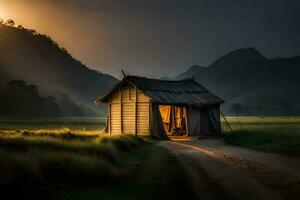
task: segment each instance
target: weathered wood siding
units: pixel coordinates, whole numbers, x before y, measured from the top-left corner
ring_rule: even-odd
[[[149,134],[149,101],[148,103],[144,102],[138,102],[137,105],[137,130],[138,134],[143,135],[145,135]]]
[[[109,113],[110,111],[109,118],[110,118],[109,123],[109,131],[114,134],[120,134],[121,132],[121,125],[120,118],[121,120],[120,111],[120,107],[119,92],[114,92],[110,98],[110,100],[109,107],[110,105]]]
[[[137,90],[137,130],[138,134],[142,135],[146,135],[149,134],[149,116],[150,106],[149,101],[150,103],[149,97],[144,94],[141,90]]]
[[[111,94],[109,104],[109,126],[108,130],[109,130],[111,134],[128,134],[145,135],[149,134],[149,106],[150,101],[148,97],[141,91],[130,85],[125,85],[120,88]]]
[[[135,92],[135,88],[132,86],[127,85],[129,86],[124,86],[121,88],[122,98],[122,130],[123,134],[135,134]]]

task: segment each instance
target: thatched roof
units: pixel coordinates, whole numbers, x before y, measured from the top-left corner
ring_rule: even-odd
[[[112,90],[102,97],[97,100],[98,103],[103,103],[108,101],[108,98],[111,93],[120,86],[124,84],[131,84],[135,86],[142,91],[149,97],[153,103],[161,104],[178,105],[191,105],[200,106],[217,105],[223,103],[224,101],[209,91],[197,82],[192,79],[176,80],[166,80],[152,79],[143,77],[133,76],[125,76],[123,80],[116,85]]]

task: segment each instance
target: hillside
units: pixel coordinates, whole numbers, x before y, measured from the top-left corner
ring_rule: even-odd
[[[300,88],[300,81],[299,77],[300,69],[300,57],[273,59],[266,59],[263,55],[253,48],[239,49],[223,56],[207,67],[194,75],[195,79],[213,92],[222,98],[227,102],[222,106],[224,112],[228,114],[233,114],[237,113],[243,115],[300,115],[300,107],[298,102],[300,102],[300,95],[298,92]]]
[[[86,105],[94,109],[93,102],[98,96],[104,93],[114,84],[117,82],[117,79],[109,75],[97,72],[88,68],[70,55],[65,49],[59,47],[50,37],[36,33],[35,31],[26,29],[20,26],[17,28],[10,26],[0,24],[0,70],[8,76],[10,80],[15,79],[23,80],[31,84],[38,85],[42,93],[58,96],[65,94],[69,95],[73,100],[79,104]]]
[[[57,103],[55,97],[51,96],[46,96],[48,97],[41,96],[36,85],[28,85],[23,81],[17,80],[13,80],[15,81],[10,81],[4,85],[0,86],[0,117],[10,117],[25,118],[29,117],[33,118],[40,117],[55,117],[60,116],[64,114],[64,112]],[[70,105],[70,100],[67,105]]]
[[[0,86],[3,86],[8,80],[9,79],[2,69],[0,67]]]
[[[177,76],[176,77],[177,80],[181,80],[187,78],[189,78],[195,75],[196,74],[200,73],[201,71],[205,69],[205,67],[198,65],[192,65],[188,70],[182,73]]]

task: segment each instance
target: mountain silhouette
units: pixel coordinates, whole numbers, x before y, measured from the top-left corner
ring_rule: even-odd
[[[42,93],[49,94],[56,96],[60,96],[66,94],[77,103],[88,105],[92,107],[94,101],[99,95],[103,94],[115,84],[118,80],[110,75],[95,71],[90,69],[80,62],[72,57],[64,48],[62,48],[48,36],[39,34],[32,30],[26,29],[21,26],[16,27],[0,24],[0,71],[3,76],[3,80],[23,80],[31,84],[37,85]]]
[[[189,78],[195,75],[196,74],[200,73],[201,71],[205,69],[205,67],[198,65],[192,65],[188,70],[180,74],[175,78],[179,80],[187,78]]]
[[[240,49],[236,50],[218,59],[213,63],[205,68],[205,69],[193,74],[195,80],[199,82],[216,94],[223,98],[226,102],[223,106],[223,111],[228,114],[232,114],[236,113],[235,108],[240,107],[239,112],[237,113],[244,115],[296,115],[300,114],[300,107],[298,102],[300,102],[300,94],[297,92],[300,88],[300,81],[299,77],[300,71],[300,57],[273,59],[267,59],[255,49],[251,47],[252,48]]]

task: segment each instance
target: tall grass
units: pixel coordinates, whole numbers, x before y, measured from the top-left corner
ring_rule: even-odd
[[[277,152],[289,154],[294,155],[300,155],[300,124],[299,117],[286,118],[272,117],[259,118],[257,117],[243,117],[239,118],[235,118],[229,119],[230,124],[233,131],[231,133],[225,123],[222,123],[223,134],[223,138],[229,143],[242,146],[256,149],[264,151]]]
[[[85,136],[95,137],[101,134],[102,132],[103,131],[95,130],[83,130],[77,129],[79,130],[73,130],[67,127],[61,127],[63,128],[55,129],[26,129],[10,130],[6,130],[4,129],[0,130],[0,135],[9,135],[14,136],[12,135],[32,136],[46,136],[57,137],[61,138],[66,137],[66,138],[71,137],[73,137],[69,139],[78,138],[85,139],[89,138]]]
[[[296,155],[300,155],[300,134],[296,134],[273,132],[261,130],[260,131],[242,130],[238,130],[240,131],[235,131],[231,133],[224,134],[224,139],[229,143],[246,147],[258,149],[259,150],[284,153]]]
[[[86,139],[85,136],[68,133],[68,137],[63,133],[59,134],[41,133],[37,135],[18,133],[13,134],[0,134],[0,185],[14,187],[18,186],[23,187],[42,187],[52,185],[68,185],[85,184],[97,182],[99,183],[109,178],[112,178],[118,175],[119,168],[118,159],[122,152],[131,150],[144,142],[142,139],[131,136],[117,136],[113,137],[101,136],[94,136]]]
[[[92,118],[88,117],[71,117],[37,118],[30,118],[22,119],[10,118],[6,118],[0,117],[0,129],[14,130],[19,129],[29,129],[33,130],[48,129],[52,130],[57,129],[62,129],[63,127],[67,127],[71,129],[72,131],[76,130],[77,131],[86,131],[84,130],[93,131],[99,131],[104,128],[106,120],[105,118],[93,117]]]

